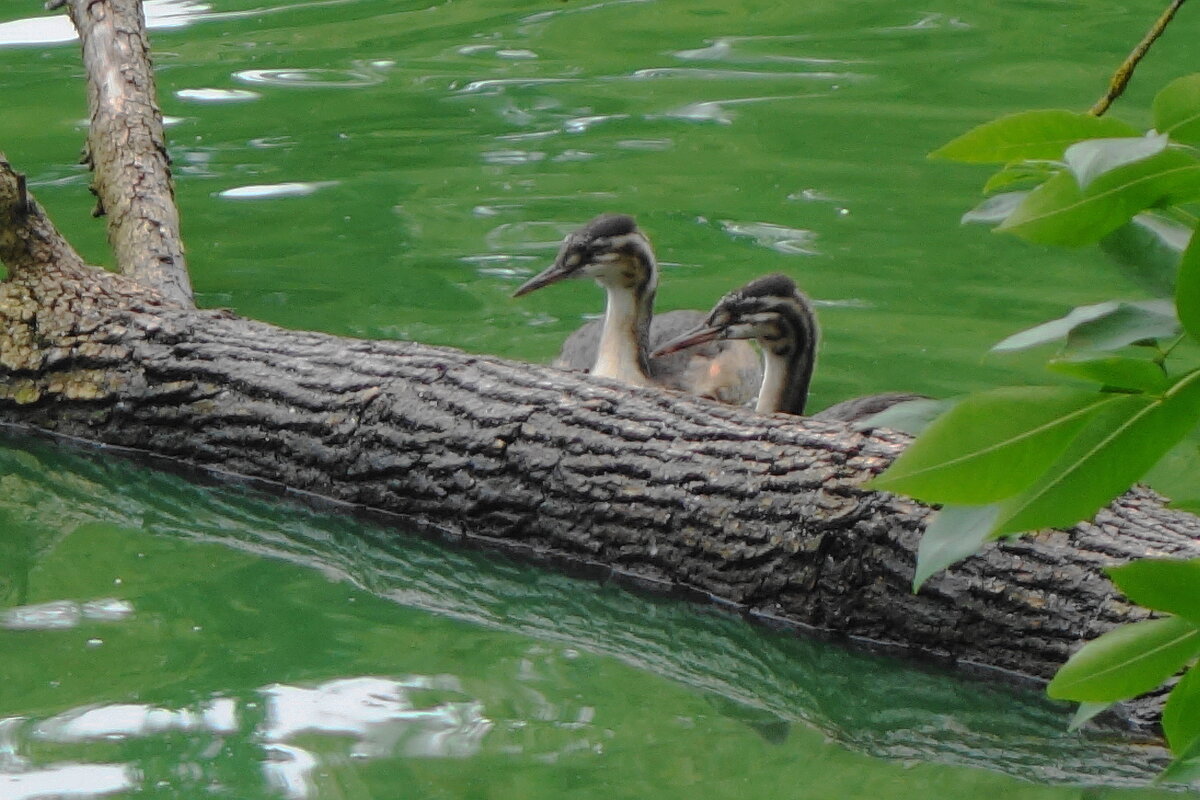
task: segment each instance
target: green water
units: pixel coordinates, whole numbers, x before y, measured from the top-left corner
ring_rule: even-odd
[[[563,233],[602,210],[636,213],[665,264],[659,308],[706,307],[724,291],[766,271],[788,271],[818,300],[825,336],[813,406],[869,391],[905,389],[943,396],[1005,380],[1041,381],[1036,361],[982,358],[993,341],[1079,303],[1139,294],[1088,252],[1047,251],[956,223],[984,176],[970,169],[924,161],[924,154],[970,126],[1013,109],[1087,106],[1160,5],[1149,2],[782,3],[558,0],[421,4],[382,0],[154,2],[154,45],[194,283],[201,302],[289,326],[357,336],[407,338],[517,358],[548,360],[568,331],[601,306],[597,288],[575,283],[511,301],[512,288],[547,262]],[[550,573],[226,487],[206,487],[98,452],[77,454],[30,440],[4,440],[0,461],[0,634],[0,798],[151,794],[166,797],[978,797],[1145,796],[1152,750],[1065,734],[1066,711],[1027,693],[767,632],[722,615]],[[91,219],[86,174],[76,164],[85,113],[76,46],[35,42],[37,4],[11,0],[0,8],[0,144],[71,240],[93,261],[108,263],[101,223]],[[1196,65],[1200,18],[1186,8],[1142,69],[1117,113],[1144,124],[1155,88]]]

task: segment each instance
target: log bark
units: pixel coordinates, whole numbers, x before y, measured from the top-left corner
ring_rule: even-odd
[[[152,266],[116,275],[83,265],[29,197],[19,176],[4,164],[0,166],[0,254],[11,274],[0,287],[0,419],[15,425],[144,451],[209,469],[279,483],[298,491],[401,516],[409,524],[507,547],[555,563],[593,568],[654,587],[683,587],[760,619],[1045,679],[1085,640],[1147,615],[1118,596],[1101,567],[1143,556],[1200,557],[1200,518],[1169,510],[1148,490],[1131,491],[1087,524],[993,546],[910,592],[916,545],[931,510],[917,503],[861,487],[906,445],[907,437],[890,431],[854,432],[836,423],[754,413],[677,395],[416,343],[355,340],[278,328],[223,312],[191,309]],[[78,0],[72,16],[97,9],[128,14],[128,0]],[[138,177],[120,173],[112,159],[96,159],[96,168],[135,195]],[[1133,706],[1134,717],[1150,719],[1158,712],[1157,698]],[[157,253],[159,239],[144,230],[146,250]]]

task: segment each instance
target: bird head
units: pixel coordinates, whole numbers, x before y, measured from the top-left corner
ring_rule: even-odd
[[[649,240],[638,228],[632,216],[617,214],[605,214],[597,217],[565,238],[552,265],[520,286],[512,296],[518,297],[557,282],[573,278],[592,278],[605,288],[623,288],[632,290],[650,284],[654,269],[654,257]]]
[[[814,315],[809,300],[786,275],[774,274],[754,280],[720,299],[702,324],[695,329],[659,347],[650,357],[655,358],[709,342],[725,339],[756,339],[763,348],[782,355],[798,346],[815,346],[818,333]]]

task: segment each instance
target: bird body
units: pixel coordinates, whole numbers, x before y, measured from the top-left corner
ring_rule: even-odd
[[[757,279],[724,296],[695,328],[658,347],[654,355],[659,356],[718,341],[734,339],[755,339],[762,350],[765,370],[755,409],[761,413],[803,414],[815,364],[820,332],[811,301],[788,276],[777,274]],[[895,392],[856,398],[839,403],[812,416],[822,419],[849,422],[860,421],[901,402],[922,398],[918,395]]]
[[[748,358],[745,349],[729,347],[732,342],[719,342],[701,345],[684,352],[669,353],[648,360],[649,384],[692,393],[730,404],[744,404],[754,398],[753,389],[763,381],[761,364],[752,352]],[[602,329],[607,319],[596,319],[587,323],[570,334],[564,342],[559,355],[551,364],[559,368],[596,373],[593,369],[601,348]],[[652,351],[702,323],[706,317],[703,312],[692,310],[674,310],[653,316],[648,335],[648,349]]]
[[[581,370],[634,385],[676,389],[734,404],[747,403],[759,386],[762,369],[753,351],[746,342],[717,342],[691,353],[679,353],[651,360],[649,350],[695,325],[705,316],[699,311],[675,311],[656,316],[652,314],[658,279],[657,264],[650,242],[628,215],[603,214],[566,237],[553,264],[517,289],[515,297],[569,278],[593,278],[607,293],[606,313],[602,319],[589,322],[567,337],[555,366]]]

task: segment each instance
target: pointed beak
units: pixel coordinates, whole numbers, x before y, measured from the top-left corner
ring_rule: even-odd
[[[571,273],[563,264],[561,259],[556,259],[552,265],[528,280],[513,292],[512,297],[517,298],[569,277]]]
[[[677,352],[681,350],[710,342],[721,338],[724,331],[724,328],[706,327],[701,327],[694,330],[666,343],[655,350],[650,357],[655,358]]]

